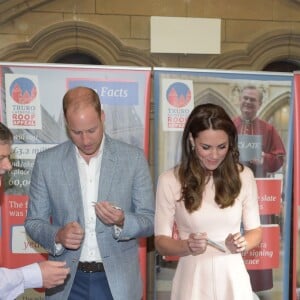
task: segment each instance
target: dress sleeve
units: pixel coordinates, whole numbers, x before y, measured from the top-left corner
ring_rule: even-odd
[[[157,185],[156,196],[155,226],[154,230],[156,235],[163,235],[167,236],[172,237],[172,232],[174,223],[176,206],[176,202],[179,198],[179,185],[175,177],[173,170],[170,170],[161,174],[159,177]]]
[[[284,145],[279,135],[274,127],[268,124],[266,124],[266,129],[265,129],[267,133],[263,136],[264,140],[264,147],[263,151],[265,152],[263,164],[264,170],[267,172],[275,172],[282,167],[286,153]]]
[[[245,167],[245,168],[242,174],[243,197],[243,225],[245,230],[249,230],[254,229],[260,227],[260,222],[259,207],[257,189],[257,185],[253,173],[249,168]]]

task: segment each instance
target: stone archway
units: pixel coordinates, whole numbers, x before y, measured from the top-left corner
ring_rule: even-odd
[[[27,0],[26,3],[23,3],[17,0],[3,0],[1,1],[0,2],[0,25],[5,23],[16,18],[16,17],[21,15],[29,10],[31,10],[38,7],[39,6],[50,2],[54,0]]]
[[[209,62],[208,67],[212,69],[239,70],[257,70],[255,71],[263,70],[265,66],[274,61],[287,60],[300,61],[300,55],[299,51],[300,43],[300,32],[292,34],[290,31],[275,31],[259,38],[250,43],[245,51],[234,51],[226,53],[214,58]]]

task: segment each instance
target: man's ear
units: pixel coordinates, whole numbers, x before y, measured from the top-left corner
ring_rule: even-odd
[[[104,122],[105,120],[105,113],[102,109],[101,111],[101,121]]]

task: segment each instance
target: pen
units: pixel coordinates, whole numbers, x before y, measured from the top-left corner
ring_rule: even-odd
[[[215,242],[208,238],[207,241],[208,244],[225,253],[226,252],[225,248],[221,245]]]
[[[122,210],[123,209],[117,206],[115,206],[113,205],[112,207],[118,210]]]

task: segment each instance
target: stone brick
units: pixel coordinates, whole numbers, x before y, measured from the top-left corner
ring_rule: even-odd
[[[60,12],[73,13],[75,14],[80,13],[95,13],[95,0],[56,0],[54,1],[50,1],[50,2],[35,9],[35,11]]]
[[[153,0],[149,1],[143,0],[132,0],[128,1],[120,0],[96,0],[96,13],[115,14],[135,15],[150,16],[154,15],[165,16],[186,16],[185,14],[186,2],[181,0]]]
[[[131,18],[131,36],[134,38],[139,38],[150,39],[150,18],[148,17],[142,17],[134,16],[132,17]]]
[[[89,14],[81,14],[77,15],[76,20],[84,22],[88,22],[95,25],[105,29],[109,32],[110,32],[117,37],[121,39],[126,38],[130,38],[131,34],[131,29],[130,18],[129,16],[111,15]],[[66,14],[65,16],[65,20],[74,20],[74,16],[71,14]]]

